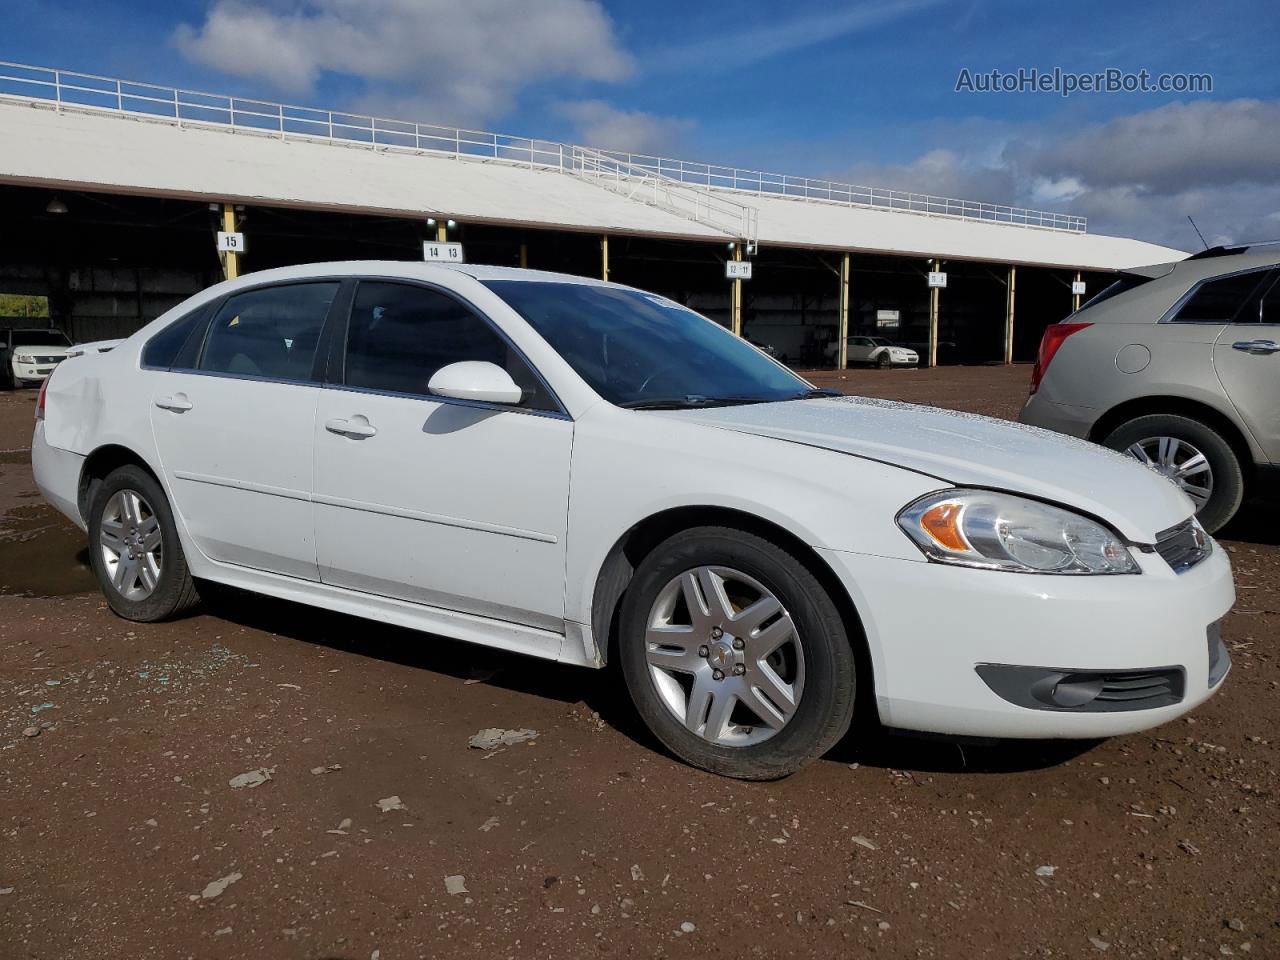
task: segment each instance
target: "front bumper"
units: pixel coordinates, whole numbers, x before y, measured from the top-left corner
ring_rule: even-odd
[[[1220,688],[1222,676],[1210,687],[1210,627],[1225,615],[1235,600],[1228,557],[1220,548],[1195,567],[1178,575],[1156,554],[1139,554],[1142,575],[1098,576],[1042,576],[969,569],[919,561],[893,559],[825,550],[820,551],[849,591],[861,617],[870,650],[879,716],[890,727],[956,735],[1021,738],[1090,738],[1124,734],[1157,726],[1193,709]],[[990,664],[1044,668],[1070,673],[1119,675],[1137,671],[1181,670],[1182,684],[1177,701],[1141,709],[1052,708],[1020,705],[994,691],[977,669]]]
[[[15,380],[26,383],[38,383],[44,380],[56,368],[57,363],[42,364],[13,361],[12,369]]]

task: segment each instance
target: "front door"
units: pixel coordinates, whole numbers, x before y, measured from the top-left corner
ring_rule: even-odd
[[[228,298],[214,315],[192,369],[161,372],[155,378],[151,417],[161,464],[177,510],[200,552],[215,560],[312,580],[317,579],[311,495],[315,411],[320,390],[314,375],[318,340],[339,285],[333,281],[272,286],[246,291]]]
[[[563,630],[567,502],[573,425],[521,356],[486,319],[443,290],[406,283],[361,280],[354,296],[338,382],[322,390],[314,427],[316,542],[322,581],[366,592],[547,629]],[[438,368],[462,360],[486,360],[504,366],[526,393],[518,407],[465,403],[431,396],[426,385]]]

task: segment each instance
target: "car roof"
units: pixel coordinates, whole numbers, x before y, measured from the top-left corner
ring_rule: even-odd
[[[421,261],[369,260],[319,262],[280,267],[247,274],[240,278],[246,285],[325,276],[364,275],[425,280],[439,279],[449,274],[462,274],[481,281],[493,280],[542,281],[627,289],[632,289],[623,285],[577,275],[529,269],[475,264],[451,264]]]

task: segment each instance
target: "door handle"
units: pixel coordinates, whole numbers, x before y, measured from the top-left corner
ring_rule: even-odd
[[[377,429],[370,424],[367,419],[358,415],[348,420],[339,418],[328,420],[325,424],[326,430],[333,433],[354,438],[363,438],[372,437],[377,434]]]
[[[1231,348],[1257,355],[1268,355],[1280,352],[1280,345],[1271,340],[1259,339],[1260,340],[1238,341],[1233,343]]]
[[[193,405],[184,394],[179,393],[170,396],[157,398],[153,401],[157,407],[179,413],[188,411],[192,409]]]

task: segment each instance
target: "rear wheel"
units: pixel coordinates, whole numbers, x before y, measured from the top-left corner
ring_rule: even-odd
[[[1155,414],[1136,418],[1119,426],[1104,439],[1104,445],[1127,454],[1177,484],[1193,501],[1199,521],[1211,534],[1225,525],[1237,512],[1244,496],[1244,479],[1239,459],[1231,445],[1217,431],[1200,421],[1179,415]]]
[[[199,599],[178,538],[173,516],[163,491],[154,478],[139,466],[127,465],[112,472],[97,486],[88,517],[91,564],[111,609],[128,620],[150,622],[166,619],[193,605]]]
[[[619,652],[624,676],[638,711],[657,738],[685,762],[719,774],[746,779],[773,779],[794,772],[832,747],[849,728],[854,704],[854,661],[846,630],[835,604],[801,561],[768,540],[728,528],[702,527],[676,534],[653,550],[640,564],[623,601]]]

